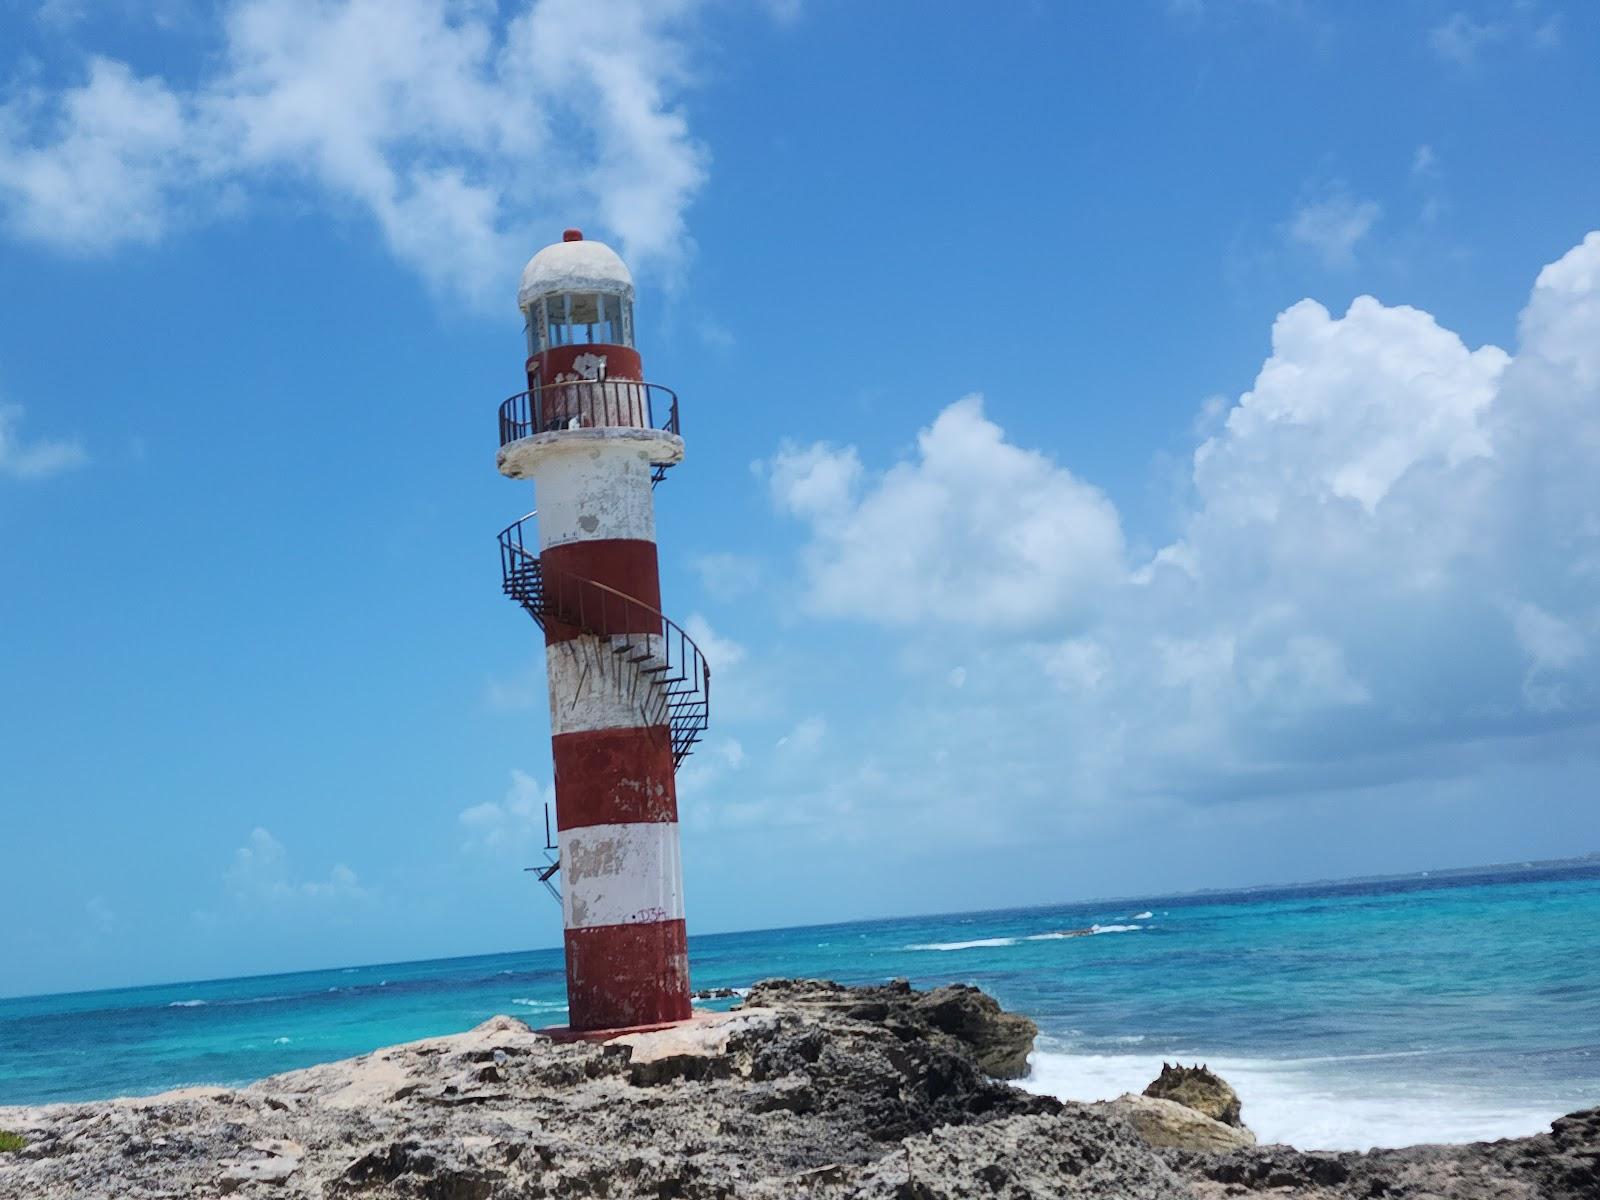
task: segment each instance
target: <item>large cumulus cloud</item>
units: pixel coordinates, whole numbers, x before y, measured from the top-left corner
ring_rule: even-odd
[[[1008,439],[971,396],[949,406],[921,434],[915,456],[874,473],[851,447],[788,446],[768,465],[775,499],[809,530],[801,563],[814,613],[894,626],[931,682],[960,659],[962,688],[910,692],[875,744],[914,777],[906,793],[969,805],[973,794],[998,790],[1029,810],[1083,811],[1143,796],[1182,801],[1294,795],[1462,774],[1517,758],[1595,753],[1600,712],[1596,646],[1600,638],[1600,233],[1541,271],[1521,318],[1516,352],[1469,346],[1427,313],[1361,296],[1340,316],[1307,299],[1282,312],[1258,375],[1193,452],[1189,494],[1170,542],[1144,561],[1128,557],[1115,508],[1067,465]],[[958,779],[963,761],[989,764],[1004,745],[1003,778]]]

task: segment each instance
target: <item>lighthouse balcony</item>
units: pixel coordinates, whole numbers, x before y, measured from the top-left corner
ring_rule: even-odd
[[[542,453],[568,441],[636,441],[650,455],[655,483],[664,479],[666,468],[681,460],[683,454],[677,394],[662,385],[626,379],[578,379],[547,384],[507,398],[499,408],[500,463],[503,474],[526,478]]]

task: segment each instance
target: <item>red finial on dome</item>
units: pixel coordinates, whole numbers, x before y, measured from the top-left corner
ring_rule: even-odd
[[[583,234],[581,230],[576,228],[569,228],[564,230],[562,240],[566,242],[580,241],[583,240]]]

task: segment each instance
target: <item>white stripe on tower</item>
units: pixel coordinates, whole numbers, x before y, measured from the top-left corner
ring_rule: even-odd
[[[561,831],[560,842],[564,923],[569,930],[683,920],[681,860],[676,824],[643,822],[590,826]]]

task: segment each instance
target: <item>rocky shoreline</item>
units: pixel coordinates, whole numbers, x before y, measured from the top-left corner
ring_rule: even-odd
[[[1127,1200],[1196,1200],[1257,1195],[1309,1200],[1381,1197],[1450,1200],[1593,1200],[1600,1195],[1600,1108],[1562,1118],[1547,1134],[1501,1142],[1329,1154],[1253,1144],[1230,1088],[1203,1069],[1170,1067],[1141,1095],[1101,1104],[1063,1103],[1004,1083],[1024,1073],[1036,1027],[975,989],[957,986],[919,993],[901,982],[870,989],[794,980],[759,983],[732,1013],[705,1014],[683,1027],[595,1044],[558,1044],[511,1017],[497,1017],[466,1033],[390,1047],[358,1058],[275,1076],[243,1088],[194,1088],[150,1097],[0,1110],[0,1129],[19,1136],[21,1148],[0,1153],[0,1198],[75,1197],[403,1197],[418,1200],[519,1200],[545,1197],[788,1198],[1118,1197]]]

